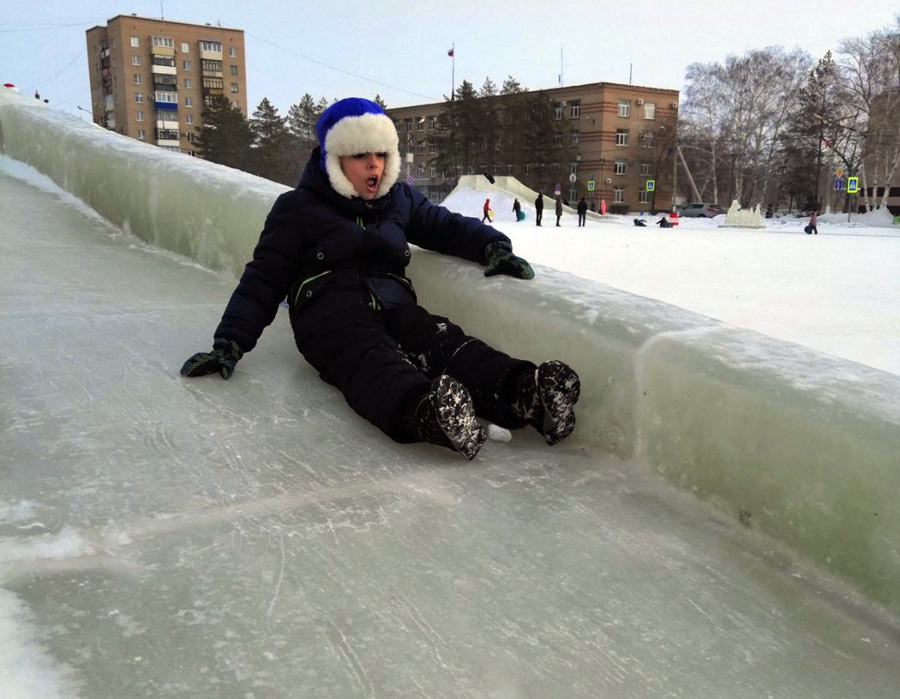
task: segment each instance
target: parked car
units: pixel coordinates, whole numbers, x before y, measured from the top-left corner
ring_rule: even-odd
[[[717,215],[726,213],[718,204],[706,203],[689,203],[678,208],[679,215],[683,217],[696,217],[711,218]]]

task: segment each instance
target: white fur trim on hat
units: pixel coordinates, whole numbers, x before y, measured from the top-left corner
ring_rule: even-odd
[[[397,131],[391,119],[383,114],[364,113],[358,116],[348,116],[339,120],[328,130],[324,144],[325,168],[332,187],[340,194],[348,198],[360,196],[343,172],[340,165],[340,157],[370,152],[386,154],[385,167],[381,182],[376,193],[376,199],[384,196],[396,181],[400,171],[400,160]]]

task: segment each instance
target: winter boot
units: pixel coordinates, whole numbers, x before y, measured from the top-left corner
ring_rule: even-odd
[[[516,417],[525,420],[542,434],[549,445],[555,445],[574,431],[575,423],[574,405],[578,401],[580,392],[580,380],[575,371],[561,361],[554,360],[543,363],[533,372],[526,374],[519,379],[512,405],[512,412]]]
[[[415,430],[420,440],[449,448],[461,453],[466,459],[473,460],[487,438],[486,432],[477,421],[471,397],[465,387],[450,376],[443,375],[433,380],[431,390],[419,403],[415,411]]]

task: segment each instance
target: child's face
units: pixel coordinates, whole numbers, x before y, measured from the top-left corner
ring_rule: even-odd
[[[367,200],[372,200],[377,192],[384,172],[386,153],[378,153],[369,152],[340,157],[340,164],[342,171],[362,199]]]

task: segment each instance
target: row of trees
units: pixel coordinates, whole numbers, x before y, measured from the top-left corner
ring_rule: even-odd
[[[526,163],[531,169],[530,183],[537,189],[548,189],[553,182],[563,181],[567,177],[572,152],[570,120],[556,118],[554,104],[544,91],[528,92],[513,76],[508,76],[499,90],[490,78],[486,79],[480,90],[476,90],[471,82],[464,80],[456,90],[452,100],[447,100],[441,119],[440,129],[431,139],[439,146],[435,165],[444,175],[457,176],[473,171],[504,172],[511,166],[513,172],[524,173]],[[492,98],[503,95],[503,100]]]
[[[532,166],[540,187],[567,177],[571,146],[568,120],[555,119],[554,105],[544,92],[529,93],[510,75],[499,90],[489,77],[478,91],[471,82],[464,80],[455,91],[454,99],[448,101],[438,129],[431,138],[438,147],[436,166],[443,176],[456,177],[477,167],[495,173],[510,165],[521,173],[526,163]],[[248,120],[226,97],[216,96],[205,106],[195,147],[205,159],[240,169],[277,182],[294,185],[317,142],[314,123],[329,104],[323,97],[317,101],[307,93],[283,117],[265,97]],[[387,108],[381,97],[376,95],[374,101]],[[507,96],[504,100],[489,99],[499,95]],[[401,142],[401,150],[412,146]]]
[[[804,208],[829,204],[836,208],[849,206],[845,195],[832,189],[837,170],[860,176],[861,202],[867,210],[885,204],[891,179],[900,165],[900,13],[895,24],[864,37],[845,40],[839,46],[836,57],[830,52],[816,62],[803,50],[786,51],[778,46],[752,51],[741,57],[728,57],[723,64],[694,64],[688,67],[678,126],[679,153],[688,175],[684,193],[692,200],[729,202],[737,198],[742,205],[795,204]]]
[[[298,102],[290,107],[287,116],[282,117],[267,98],[263,98],[249,119],[224,96],[214,96],[202,111],[202,123],[195,144],[201,156],[205,159],[249,172],[265,178],[291,186],[296,184],[310,154],[317,144],[315,125],[318,118],[330,104],[323,98],[317,101],[307,93]],[[383,100],[376,94],[375,101],[385,108]]]

